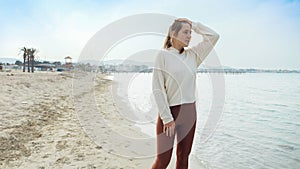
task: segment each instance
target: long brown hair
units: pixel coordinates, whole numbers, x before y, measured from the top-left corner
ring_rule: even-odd
[[[190,24],[190,23],[183,21],[181,21],[175,20],[169,28],[167,36],[166,36],[163,48],[168,49],[166,48],[170,48],[172,46],[171,39],[171,32],[174,31],[174,35],[177,35],[180,30],[181,30],[182,26],[183,23],[187,23]],[[181,54],[184,50],[184,49],[183,47],[180,52]]]

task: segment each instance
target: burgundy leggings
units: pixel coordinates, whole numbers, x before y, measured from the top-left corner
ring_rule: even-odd
[[[176,159],[176,169],[188,169],[188,161],[189,155],[191,151],[196,125],[196,108],[195,103],[191,103],[173,106],[170,107],[171,112],[173,117],[175,121],[175,133],[177,142]],[[156,127],[157,141],[157,156],[155,161],[153,165],[152,164],[152,169],[166,169],[171,159],[173,149],[174,141],[175,136],[170,137],[163,133],[163,122],[159,116]]]

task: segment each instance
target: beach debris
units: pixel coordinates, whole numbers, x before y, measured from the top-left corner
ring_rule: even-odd
[[[51,95],[47,94],[44,94],[44,97],[49,97]]]
[[[6,75],[8,76],[14,76],[14,74],[13,73],[9,73],[9,74]]]

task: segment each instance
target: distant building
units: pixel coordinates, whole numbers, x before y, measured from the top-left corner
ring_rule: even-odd
[[[54,64],[48,63],[43,63],[39,64],[36,64],[34,67],[39,71],[53,71],[56,66]]]
[[[64,58],[65,60],[65,66],[67,70],[70,70],[72,67],[72,58],[69,56],[68,56]]]

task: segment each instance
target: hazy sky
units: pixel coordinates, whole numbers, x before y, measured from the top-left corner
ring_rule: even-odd
[[[153,12],[188,18],[194,21],[198,21],[212,28],[222,36],[215,48],[222,65],[240,68],[250,68],[300,69],[300,1],[284,0],[181,0],[153,0],[149,1],[131,0],[98,0],[66,0],[62,1],[48,0],[0,0],[0,21],[1,25],[0,30],[0,57],[9,57],[22,58],[18,55],[20,47],[34,47],[39,50],[38,57],[42,60],[58,60],[62,61],[64,57],[70,55],[76,61],[79,56],[82,49],[89,39],[98,31],[105,26],[121,18],[135,14],[146,13]],[[159,38],[152,38],[155,43],[154,47],[159,48],[162,44],[163,37]]]

